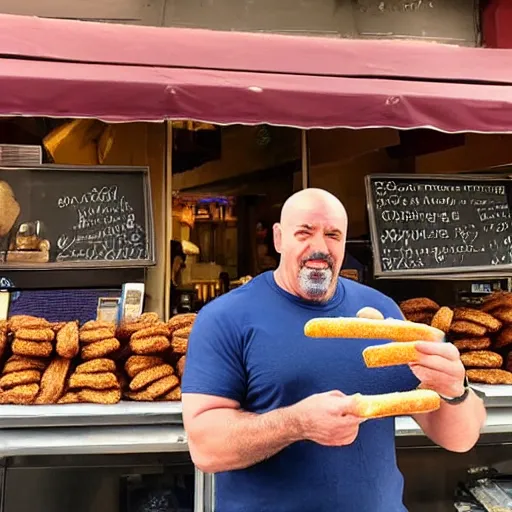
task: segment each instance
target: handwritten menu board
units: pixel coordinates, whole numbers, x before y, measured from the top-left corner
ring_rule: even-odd
[[[3,236],[4,256],[0,263],[9,266],[32,261],[38,247],[30,245],[33,237],[47,245],[49,256],[47,264],[34,263],[40,267],[121,266],[147,266],[154,263],[153,228],[149,174],[147,168],[129,167],[75,167],[50,166],[33,168],[0,168],[0,210],[2,204],[19,209],[19,214],[9,233]],[[11,189],[13,198],[2,197],[2,183]],[[3,216],[0,211],[0,225]],[[10,244],[10,252],[6,246]]]
[[[366,177],[366,186],[375,271],[376,276],[415,274],[423,274],[497,271],[507,269],[512,270],[512,223],[510,205],[511,182],[505,178],[482,175],[459,176],[371,175]]]

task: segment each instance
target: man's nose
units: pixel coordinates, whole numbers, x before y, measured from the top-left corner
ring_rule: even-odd
[[[326,254],[330,253],[329,252],[329,251],[326,240],[323,234],[321,234],[317,233],[313,239],[312,244],[312,249],[316,252],[320,252]]]

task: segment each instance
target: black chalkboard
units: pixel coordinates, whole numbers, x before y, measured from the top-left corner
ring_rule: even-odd
[[[9,185],[20,208],[20,213],[10,233],[1,237],[2,251],[0,255],[0,267],[6,268],[19,267],[59,268],[148,266],[154,264],[154,233],[148,168],[141,167],[108,167],[104,166],[84,167],[67,167],[58,165],[29,168],[0,168],[0,193],[2,182]],[[6,256],[7,245],[14,239],[21,225],[28,223],[33,229],[39,221],[40,237],[50,243],[50,257],[48,263],[29,263],[9,261]],[[0,196],[0,209],[3,200]]]
[[[498,272],[504,270],[512,270],[512,225],[510,205],[511,183],[505,176],[475,175],[454,176],[446,175],[423,176],[413,175],[370,175],[365,177],[371,236],[374,255],[374,270],[377,277],[397,277],[401,275],[429,274]]]

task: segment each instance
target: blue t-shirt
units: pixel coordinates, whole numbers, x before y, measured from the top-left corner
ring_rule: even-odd
[[[361,355],[366,346],[385,343],[389,340],[333,339],[316,339],[304,337],[304,324],[314,317],[353,317],[362,307],[369,306],[379,309],[386,317],[402,318],[399,308],[392,300],[377,291],[350,280],[340,279],[335,295],[329,302],[322,304],[311,303],[286,292],[277,285],[272,272],[266,272],[239,288],[214,300],[200,311],[191,334],[182,386],[182,392],[214,395],[238,401],[244,410],[256,413],[262,413],[293,404],[313,394],[337,389],[348,395],[356,393],[375,394],[415,389],[419,383],[407,366],[376,369],[367,369]],[[327,447],[308,441],[294,443],[272,457],[247,469],[216,474],[216,512],[403,512],[403,479],[396,465],[394,418],[367,421],[361,425],[357,439],[350,445],[343,447]]]

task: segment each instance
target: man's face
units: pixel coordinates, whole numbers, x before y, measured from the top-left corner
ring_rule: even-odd
[[[333,209],[325,208],[299,210],[294,218],[281,225],[276,226],[275,231],[276,248],[281,254],[282,267],[288,283],[296,294],[303,298],[320,302],[329,299],[334,291],[343,260],[345,251],[347,221],[344,213]]]

